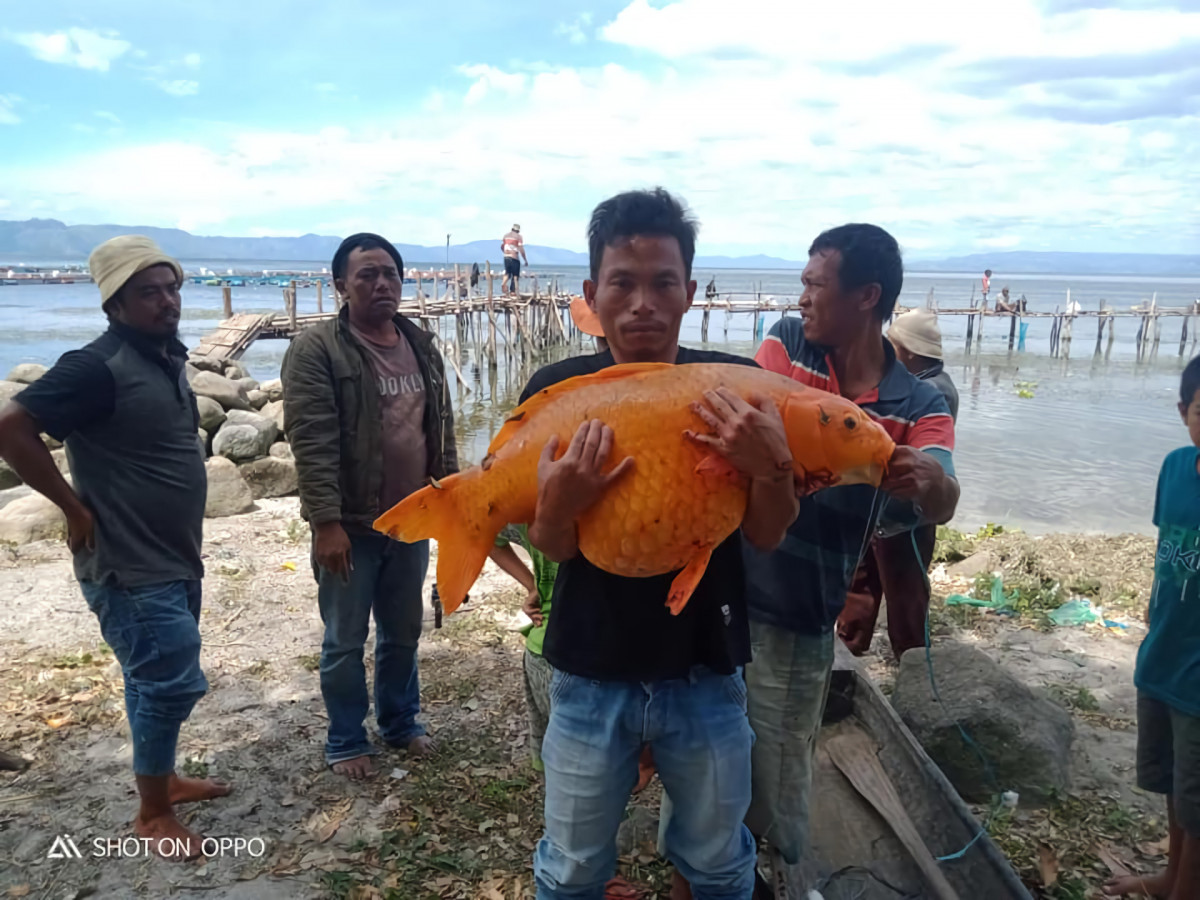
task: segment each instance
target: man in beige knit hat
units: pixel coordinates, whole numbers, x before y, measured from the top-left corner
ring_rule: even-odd
[[[886,596],[888,605],[887,624],[892,651],[897,660],[905,651],[924,645],[929,593],[926,575],[936,543],[936,524],[923,524],[909,531],[886,537],[875,537],[859,565],[847,594],[845,606],[837,622],[838,635],[855,655],[863,655],[870,646],[882,600]],[[936,313],[923,309],[914,309],[895,318],[886,336],[895,350],[896,358],[919,380],[931,383],[943,396],[955,421],[959,403],[958,392],[944,366],[941,335]]]
[[[24,481],[59,506],[65,515],[76,577],[105,639],[123,668],[126,712],[132,733],[134,771],[141,804],[133,829],[161,856],[190,858],[200,854],[201,839],[176,819],[173,805],[227,795],[231,787],[214,779],[185,778],[175,775],[175,753],[180,727],[208,686],[200,666],[201,544],[207,485],[197,403],[185,375],[186,349],[179,340],[181,266],[147,237],[131,235],[112,239],[96,248],[88,262],[110,325],[103,335],[80,350],[65,353],[52,369],[0,411],[0,454]],[[44,432],[65,443],[72,482],[62,477],[39,435]]]

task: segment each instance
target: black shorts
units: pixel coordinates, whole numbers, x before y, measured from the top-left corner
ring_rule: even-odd
[[[1200,718],[1183,713],[1139,691],[1137,703],[1138,733],[1137,756],[1137,786],[1147,792],[1171,795],[1179,824],[1189,836],[1200,838]]]
[[[504,268],[505,276],[519,277],[521,265],[520,260],[516,258],[504,257]]]

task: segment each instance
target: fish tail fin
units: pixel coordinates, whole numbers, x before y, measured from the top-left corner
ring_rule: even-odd
[[[481,572],[498,533],[505,524],[504,517],[495,515],[495,506],[485,494],[483,472],[472,470],[455,474],[416,491],[384,513],[373,523],[376,530],[398,540],[410,543],[427,539],[436,540],[438,547],[436,578],[439,596],[445,613],[449,615],[460,606]]]

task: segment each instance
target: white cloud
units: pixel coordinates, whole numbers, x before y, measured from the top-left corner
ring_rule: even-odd
[[[202,63],[203,57],[198,53],[192,52],[185,55],[183,59],[183,64],[190,68],[198,68]]]
[[[0,125],[13,125],[17,124],[21,121],[20,117],[16,114],[15,109],[20,100],[19,96],[8,94],[0,94]]]
[[[180,80],[159,80],[154,83],[165,92],[174,96],[181,97],[193,95],[197,94],[200,86],[197,81],[178,79]]]
[[[105,110],[98,110],[93,113],[96,117],[117,125],[121,125],[121,119],[113,113]]]
[[[800,31],[790,27],[792,7],[750,0],[732,17],[727,4],[682,0],[660,8],[634,0],[599,32],[609,42],[637,48],[637,66],[612,62],[588,68],[540,63],[460,66],[404,109],[329,129],[321,119],[294,131],[190,132],[177,142],[136,144],[7,171],[8,195],[23,214],[42,199],[61,217],[173,224],[182,221],[209,233],[382,230],[403,240],[430,244],[500,234],[516,219],[534,242],[582,248],[587,217],[594,203],[621,189],[662,184],[687,200],[701,221],[701,251],[766,252],[799,259],[818,230],[852,220],[877,221],[923,257],[978,248],[1129,249],[1134,234],[1144,250],[1191,253],[1200,243],[1200,187],[1186,149],[1200,144],[1200,116],[1059,121],[1036,110],[1057,102],[1075,108],[1067,82],[1030,79],[1028,86],[976,90],[962,78],[963,66],[1040,53],[1038,67],[1053,55],[1107,60],[1116,21],[1142,53],[1183,48],[1196,17],[1174,11],[1121,11],[1051,16],[1020,0],[995,0],[998,22],[984,43],[957,5],[915,0],[915,24],[879,1],[848,0],[863,27],[845,31],[845,11],[807,9]],[[1137,103],[1136,79],[1115,77],[1093,86],[1104,102]],[[1003,43],[1018,25],[1029,39]]]
[[[116,32],[106,31],[102,33],[97,31],[73,27],[63,31],[48,33],[34,32],[9,35],[10,39],[27,48],[35,58],[52,63],[76,66],[80,68],[108,72],[111,63],[132,48],[130,43],[117,37]]]
[[[323,94],[329,94],[337,91],[337,85],[330,82],[323,82],[321,83],[314,84],[313,89],[317,92]]]
[[[593,18],[591,12],[583,12],[572,22],[561,22],[556,25],[554,33],[558,36],[566,37],[571,44],[579,45],[585,43],[588,39],[587,32],[590,28]]]

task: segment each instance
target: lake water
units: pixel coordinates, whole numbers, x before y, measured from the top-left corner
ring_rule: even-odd
[[[1137,319],[1116,319],[1116,341],[1095,358],[1095,322],[1078,322],[1069,360],[1049,357],[1050,319],[1030,319],[1025,352],[1007,350],[1008,321],[988,319],[981,350],[965,351],[966,317],[942,316],[941,323],[948,368],[961,393],[955,458],[963,493],[954,525],[970,529],[991,521],[1035,531],[1153,532],[1150,523],[1157,469],[1166,453],[1188,440],[1175,408],[1179,375],[1193,347],[1178,355],[1181,319],[1164,319],[1158,355],[1139,362],[1135,344]],[[21,361],[51,364],[58,356],[95,338],[106,327],[94,284],[0,286],[0,375]],[[1185,307],[1200,297],[1200,279],[994,275],[993,291],[1008,284],[1014,297],[1025,295],[1030,312],[1065,307],[1067,288],[1084,309],[1097,309],[1101,300],[1121,311],[1157,295],[1160,306]],[[503,356],[494,382],[467,346],[462,370],[471,390],[456,387],[460,450],[465,461],[477,461],[529,375]],[[719,291],[758,291],[792,301],[800,291],[799,271],[696,270],[700,291],[712,276]],[[931,288],[942,307],[967,306],[978,275],[908,273],[900,303],[922,306]],[[221,320],[221,288],[189,284],[184,287],[181,339],[192,347]],[[755,346],[752,315],[712,313],[708,347],[752,356]],[[262,340],[242,360],[259,380],[277,377],[286,343]],[[236,312],[282,312],[280,287],[234,288]],[[543,286],[555,274],[564,289],[579,291],[584,269],[564,268],[541,274]],[[321,268],[322,263],[213,263],[209,268]],[[687,345],[700,346],[700,313],[688,314],[680,338]],[[315,290],[300,290],[300,312],[315,311]],[[779,316],[764,316],[767,329]],[[443,337],[453,338],[448,320]],[[1018,385],[1034,394],[1020,397]]]

